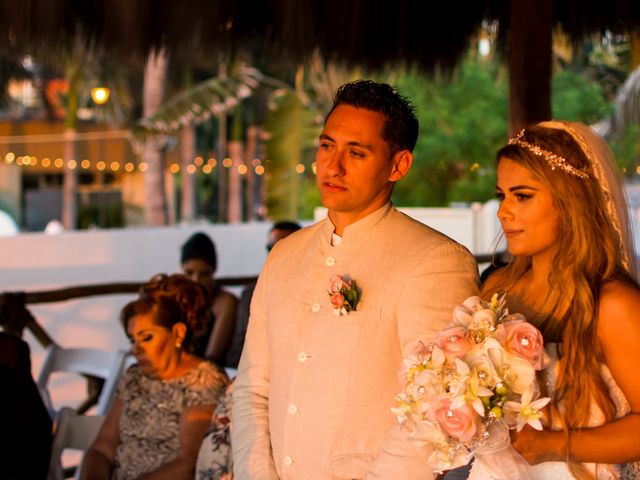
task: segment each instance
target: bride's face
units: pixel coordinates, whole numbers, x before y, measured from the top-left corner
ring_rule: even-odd
[[[501,158],[498,164],[497,173],[497,196],[500,201],[498,216],[500,222],[508,244],[508,251],[514,256],[547,256],[551,258],[557,247],[556,236],[558,221],[558,213],[553,204],[551,192],[547,186],[532,177],[528,169],[507,158]]]

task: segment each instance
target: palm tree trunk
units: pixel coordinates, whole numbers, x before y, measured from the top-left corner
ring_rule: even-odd
[[[526,125],[536,122],[547,120],[551,117],[551,76],[552,30],[552,0],[511,0],[511,15],[509,55],[510,88],[509,95],[509,131],[511,136]]]
[[[227,171],[228,169],[223,166],[223,162],[227,154],[227,118],[226,113],[220,113],[218,116],[218,137],[217,152],[219,164],[218,165],[218,176],[219,180],[218,185],[218,221],[222,223],[227,220]]]
[[[70,60],[67,69],[67,80],[69,84],[68,95],[68,103],[66,111],[63,154],[63,158],[65,162],[63,173],[62,202],[62,224],[66,230],[72,230],[77,228],[77,171],[73,168],[69,168],[69,160],[76,160],[76,145],[74,137],[77,129],[78,92],[80,77],[80,66],[78,60]]]
[[[256,216],[256,205],[255,184],[256,176],[254,172],[253,161],[258,155],[258,144],[260,127],[256,125],[250,125],[247,129],[247,138],[245,158],[245,164],[247,165],[248,169],[246,177],[247,181],[246,210],[246,217],[248,221],[254,220]]]
[[[192,163],[196,152],[196,138],[194,126],[188,126],[183,129],[181,137],[181,175],[182,181],[181,204],[181,222],[191,222],[195,220],[196,214],[196,210],[195,175],[188,173],[187,166]]]
[[[244,154],[245,150],[242,138],[243,124],[243,109],[241,104],[236,107],[233,116],[231,138],[228,147],[230,157],[232,161],[232,165],[229,171],[229,187],[228,196],[229,200],[228,209],[228,219],[229,223],[237,223],[242,221],[242,178],[239,172],[239,168],[244,162]]]
[[[162,151],[155,140],[150,136],[146,139],[143,149],[143,160],[147,165],[147,169],[144,175],[145,195],[144,214],[145,224],[149,226],[166,225],[168,220],[167,204],[164,186],[164,156]],[[149,54],[145,69],[143,89],[143,113],[145,117],[152,115],[159,107],[163,98],[168,60],[163,50]]]

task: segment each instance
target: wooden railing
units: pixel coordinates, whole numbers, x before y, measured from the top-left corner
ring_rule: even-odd
[[[0,293],[0,324],[4,329],[20,336],[24,328],[28,329],[43,347],[47,347],[52,343],[56,343],[37,321],[28,309],[26,305],[57,302],[99,295],[136,293],[145,282],[124,282],[122,283],[112,283],[74,286],[50,290],[23,292],[8,292]],[[215,279],[217,283],[223,286],[241,286],[254,281],[256,277],[251,276],[247,277],[228,277]]]

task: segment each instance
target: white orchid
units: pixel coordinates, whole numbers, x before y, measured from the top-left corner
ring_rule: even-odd
[[[550,402],[550,398],[546,397],[533,400],[535,393],[534,389],[530,387],[523,392],[519,402],[515,401],[506,401],[503,410],[511,417],[515,413],[516,426],[518,433],[527,424],[538,431],[543,429],[540,419],[542,416],[541,409]]]

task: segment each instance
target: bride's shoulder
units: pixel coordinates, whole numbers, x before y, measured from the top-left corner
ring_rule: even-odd
[[[614,335],[619,337],[622,331],[629,329],[632,330],[640,330],[640,323],[638,320],[638,311],[640,311],[640,290],[637,285],[627,282],[619,280],[613,280],[604,284],[600,294],[598,312],[598,327],[600,334],[605,336]]]

